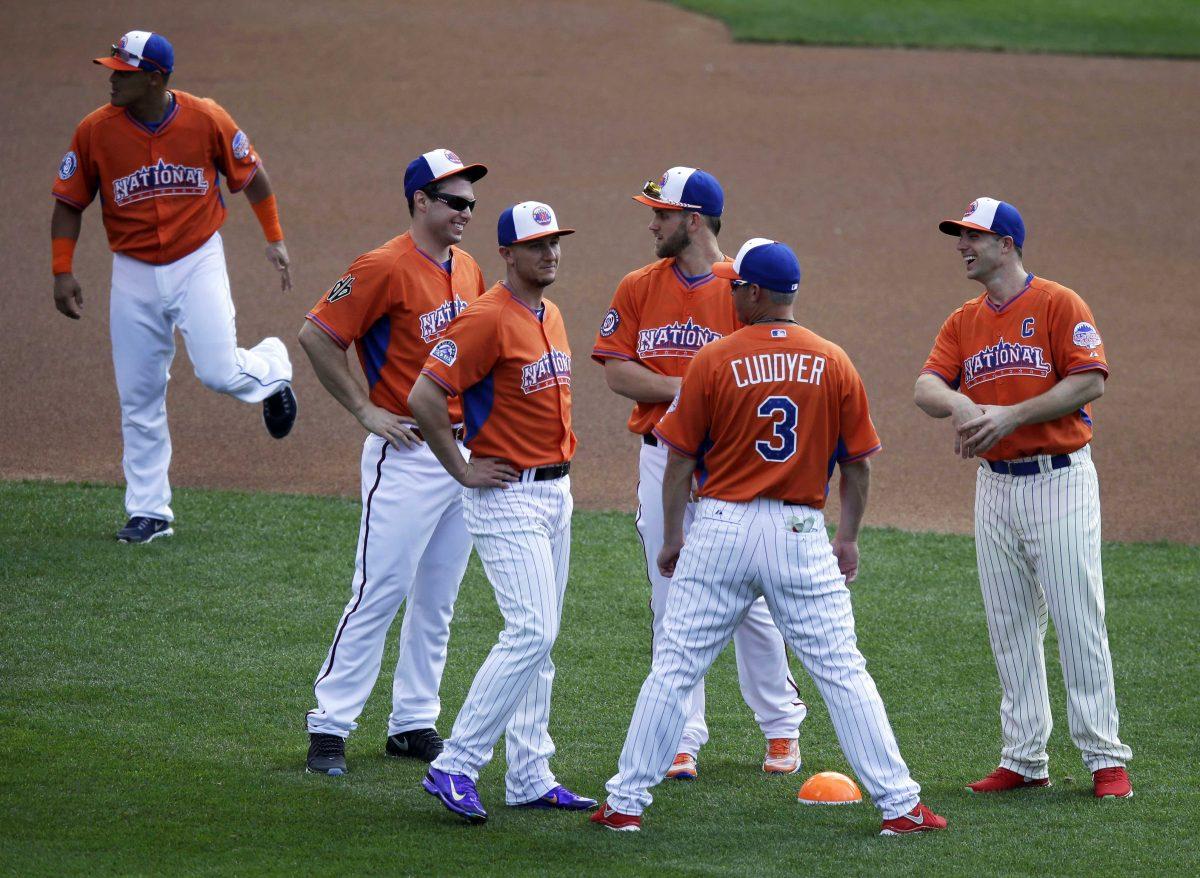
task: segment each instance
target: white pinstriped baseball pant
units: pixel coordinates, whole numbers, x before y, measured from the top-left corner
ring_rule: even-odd
[[[1112,663],[1106,627],[1101,559],[1101,524],[1098,480],[1088,445],[1071,455],[1072,465],[1051,471],[1048,456],[1039,457],[1044,472],[1025,476],[1000,475],[981,465],[977,477],[975,528],[978,568],[990,639],[1002,687],[1001,716],[1002,747],[1000,765],[1030,778],[1048,777],[1047,745],[1052,726],[1043,643],[1049,616],[1053,619],[1059,642],[1060,661],[1066,689],[1069,731],[1089,771],[1126,764],[1132,757],[1131,749],[1120,742]]]
[[[920,788],[912,779],[901,756],[882,701],[857,647],[850,595],[825,531],[822,512],[763,498],[741,504],[702,497],[670,590],[663,630],[650,673],[641,689],[615,776],[608,781],[609,803],[620,812],[639,815],[652,800],[649,789],[664,778],[685,721],[685,708],[692,690],[717,658],[759,594],[764,597],[777,626],[814,681],[828,709],[841,746],[857,776],[887,820],[905,813],[917,804]],[[812,519],[805,533],[794,533],[784,525],[790,515]]]
[[[506,742],[506,803],[519,804],[538,799],[558,784],[548,764],[556,749],[547,729],[555,669],[550,653],[558,633],[569,565],[572,504],[569,476],[550,481],[511,483],[507,489],[463,489],[464,518],[493,589],[506,625],[476,675],[441,755],[432,764],[436,769],[477,779],[502,732]]]

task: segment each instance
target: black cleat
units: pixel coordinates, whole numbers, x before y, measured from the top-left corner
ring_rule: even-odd
[[[164,520],[140,516],[134,516],[129,519],[125,527],[120,530],[116,536],[117,542],[129,544],[141,544],[148,543],[160,537],[168,537],[174,534],[171,524]]]
[[[345,755],[345,740],[337,735],[321,733],[309,733],[310,743],[308,752],[306,769],[306,773],[321,773],[333,776],[343,776],[348,770]]]
[[[266,428],[271,436],[277,439],[282,439],[290,433],[296,419],[298,411],[298,404],[294,393],[289,385],[285,385],[282,389],[263,400],[263,418]]]
[[[412,758],[428,763],[436,759],[443,751],[443,741],[434,728],[410,730],[389,736],[386,743],[385,752],[387,756]]]

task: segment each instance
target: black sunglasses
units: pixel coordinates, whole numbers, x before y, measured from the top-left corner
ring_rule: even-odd
[[[739,289],[750,285],[750,282],[742,280],[732,280],[731,283],[731,289]]]
[[[444,204],[454,211],[459,212],[467,210],[473,210],[477,202],[473,200],[463,197],[440,192],[434,192],[426,191],[427,196]]]

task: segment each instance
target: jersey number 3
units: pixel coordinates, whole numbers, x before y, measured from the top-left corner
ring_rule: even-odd
[[[756,450],[763,459],[772,462],[784,462],[795,454],[797,447],[796,427],[798,420],[798,411],[794,402],[787,396],[772,396],[763,401],[758,408],[757,413],[759,417],[773,419],[773,434],[771,440],[757,440],[755,444]]]

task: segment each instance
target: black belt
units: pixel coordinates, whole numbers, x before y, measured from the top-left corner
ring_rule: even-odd
[[[1015,476],[1038,475],[1042,470],[1040,462],[1035,460],[1017,462],[999,461],[985,461],[986,465],[992,472]],[[1070,454],[1059,454],[1050,457],[1050,469],[1055,470],[1067,467],[1071,464]]]
[[[559,479],[569,474],[571,466],[570,461],[559,464],[539,467],[524,470],[521,474],[521,482],[538,482]]]
[[[425,441],[421,430],[415,425],[406,425],[412,434],[414,434],[416,438],[423,442]],[[465,435],[465,431],[463,427],[458,427],[453,429],[453,436],[456,441],[463,441]]]
[[[644,445],[655,447],[659,447],[659,440],[651,433],[647,433],[642,436],[642,441]]]

